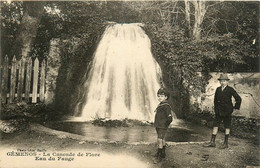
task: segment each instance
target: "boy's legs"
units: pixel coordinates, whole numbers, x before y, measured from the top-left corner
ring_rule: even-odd
[[[222,149],[228,148],[228,140],[230,132],[231,124],[231,116],[229,116],[225,118],[224,121],[225,133],[225,137],[223,145],[222,144],[221,149]]]
[[[218,127],[213,127],[212,137],[211,138],[211,142],[214,143],[215,146],[215,139],[218,132]]]
[[[162,156],[162,147],[163,149],[162,139],[161,138],[157,138],[158,148],[158,150],[155,156],[154,164],[159,163],[162,159],[161,154]]]
[[[162,147],[165,146],[166,142],[165,143],[165,138],[167,129],[163,128],[156,128],[158,138],[157,141],[159,150],[160,149],[164,148]]]
[[[230,133],[230,128],[226,128],[225,131],[225,135],[229,135]]]
[[[166,146],[166,142],[165,138],[161,140],[163,141],[162,142],[163,146]]]
[[[213,127],[213,129],[211,139],[209,143],[203,146],[206,147],[216,147],[215,140],[218,130],[218,127]]]
[[[157,144],[158,150],[155,156],[157,157],[157,156],[161,155],[161,153],[163,146],[162,131],[161,130],[163,129],[159,128],[156,128],[157,136]]]
[[[165,137],[166,139],[166,134],[165,132],[164,138],[162,140],[163,147],[162,150],[162,156],[161,154],[162,158],[164,158],[166,157],[165,149],[166,151],[166,142]]]
[[[163,147],[163,139],[158,138],[157,140],[158,148],[158,149],[162,149]]]
[[[218,127],[213,127],[213,132],[212,133],[213,135],[217,135],[218,129]]]
[[[158,150],[155,156],[156,156],[156,160],[154,160],[154,163],[157,163],[161,161],[162,159],[163,142],[163,138],[165,133],[165,130],[162,128],[156,128],[157,134],[158,135],[157,142],[158,146]]]
[[[222,120],[222,118],[220,116],[216,115],[216,118],[214,122],[214,125],[211,138],[210,142],[207,144],[203,146],[205,147],[216,147],[215,140],[216,136],[218,132],[218,128]]]

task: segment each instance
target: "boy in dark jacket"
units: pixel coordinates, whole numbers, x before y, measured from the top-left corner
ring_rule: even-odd
[[[214,102],[215,119],[214,124],[213,131],[210,143],[206,145],[203,146],[208,147],[216,147],[215,140],[218,131],[218,127],[223,120],[225,131],[225,139],[223,145],[219,148],[223,149],[228,148],[228,138],[230,133],[231,121],[231,116],[233,112],[233,109],[240,109],[241,102],[242,100],[241,98],[233,88],[229,86],[228,85],[229,78],[228,78],[227,74],[221,74],[219,79],[218,79],[221,85],[221,86],[217,88],[215,93]],[[233,107],[232,101],[232,97],[234,97],[235,101],[235,105]]]
[[[158,151],[156,155],[155,155],[156,157],[154,163],[158,163],[159,162],[166,156],[165,151],[166,144],[165,140],[166,134],[168,127],[172,121],[171,107],[170,106],[167,101],[169,97],[169,92],[164,88],[160,88],[157,93],[157,95],[159,102],[160,102],[155,111],[156,112],[155,117],[154,124],[157,134]]]

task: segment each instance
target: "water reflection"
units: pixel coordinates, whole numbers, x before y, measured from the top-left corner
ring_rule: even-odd
[[[131,143],[144,141],[142,142],[152,143],[156,141],[157,136],[154,127],[150,126],[141,126],[119,127],[105,127],[95,126],[89,122],[49,122],[44,126],[54,129],[58,130],[72,133],[85,136],[92,140],[105,141],[114,141],[127,142]],[[195,132],[195,130],[201,130],[189,125],[183,125],[183,127],[173,127],[168,129],[168,133],[166,139],[167,141],[176,142],[199,141],[200,136],[198,136],[198,132]],[[193,127],[193,130],[189,129]]]

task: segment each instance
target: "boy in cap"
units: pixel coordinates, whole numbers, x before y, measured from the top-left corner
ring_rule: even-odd
[[[158,151],[155,156],[156,157],[154,161],[154,163],[157,163],[161,161],[166,155],[165,153],[166,143],[165,139],[168,127],[172,121],[171,107],[170,106],[168,103],[169,93],[165,88],[160,88],[157,93],[157,97],[159,101],[160,102],[155,111],[156,112],[155,116],[154,125],[157,133]]]
[[[219,78],[218,79],[221,85],[221,86],[217,88],[215,94],[214,99],[214,103],[215,119],[213,127],[213,131],[210,143],[206,145],[203,146],[206,147],[216,147],[215,140],[218,131],[218,127],[223,120],[225,131],[225,139],[223,145],[219,148],[223,149],[228,148],[228,138],[230,133],[231,121],[231,115],[233,111],[233,109],[240,109],[241,102],[241,98],[237,93],[232,87],[228,86],[228,81],[230,80],[227,75],[228,74],[221,74]],[[234,97],[235,101],[235,105],[233,107],[232,101],[232,97]]]

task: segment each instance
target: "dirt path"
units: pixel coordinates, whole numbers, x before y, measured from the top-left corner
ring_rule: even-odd
[[[222,150],[218,148],[203,148],[201,143],[170,143],[166,150],[167,156],[160,164],[153,164],[152,156],[156,151],[156,146],[154,143],[148,144],[131,144],[116,142],[111,142],[87,141],[81,136],[62,132],[52,131],[48,129],[44,131],[44,127],[38,126],[33,127],[24,132],[19,132],[11,134],[1,134],[0,168],[9,167],[11,168],[18,167],[32,168],[45,167],[76,167],[107,167],[131,167],[135,168],[144,167],[158,168],[159,167],[166,168],[175,167],[186,168],[190,167],[195,168],[206,168],[210,167],[217,168],[225,167],[236,168],[251,166],[259,166],[259,160],[258,145],[253,144],[246,140],[239,139],[232,137],[230,139],[230,144],[228,149]],[[38,156],[11,156],[26,153],[31,155],[35,154]],[[222,139],[218,138],[217,142],[217,146],[221,145]],[[56,156],[59,155],[69,155],[69,153],[74,154],[74,156]],[[51,161],[50,161],[52,157],[56,159]],[[38,160],[44,158],[47,160]],[[76,156],[82,154],[84,156]]]

